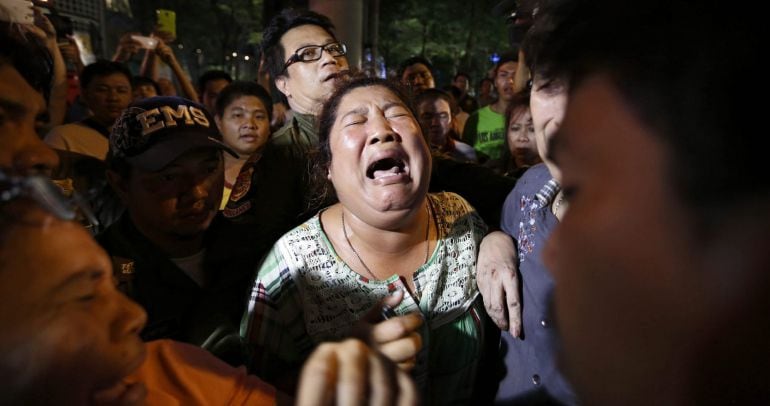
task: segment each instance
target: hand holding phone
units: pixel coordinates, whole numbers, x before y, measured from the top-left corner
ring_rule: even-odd
[[[158,43],[157,39],[152,37],[137,35],[131,35],[131,38],[135,41],[139,43],[142,48],[146,49],[153,50],[157,47]]]

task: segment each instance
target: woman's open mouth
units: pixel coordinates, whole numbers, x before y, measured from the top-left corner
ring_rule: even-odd
[[[377,179],[406,173],[405,170],[406,166],[403,160],[396,158],[390,157],[378,160],[369,165],[366,172],[366,176],[371,179]]]

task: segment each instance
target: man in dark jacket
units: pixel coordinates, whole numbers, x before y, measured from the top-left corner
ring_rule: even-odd
[[[240,318],[254,267],[253,261],[231,254],[225,239],[216,236],[227,232],[222,221],[216,215],[223,188],[223,152],[235,154],[220,141],[214,120],[203,106],[185,99],[170,97],[156,97],[131,105],[122,115],[111,134],[108,177],[113,188],[126,207],[126,211],[118,221],[98,236],[98,240],[112,258],[119,288],[143,306],[148,314],[148,322],[141,335],[146,340],[169,338],[203,346],[226,360],[237,363],[239,347],[229,336]]]

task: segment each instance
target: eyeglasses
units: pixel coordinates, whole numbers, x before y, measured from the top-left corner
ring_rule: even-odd
[[[88,228],[98,227],[99,222],[84,200],[75,191],[70,199],[65,197],[57,186],[49,179],[43,175],[20,176],[7,175],[4,171],[0,170],[0,204],[8,202],[21,197],[31,198],[41,205],[45,210],[61,220],[76,220],[80,214],[84,217]]]
[[[345,44],[335,42],[324,45],[312,45],[299,48],[295,52],[286,62],[284,66],[284,71],[292,64],[298,62],[310,62],[319,60],[322,56],[324,50],[333,57],[338,57],[346,55],[346,48]]]

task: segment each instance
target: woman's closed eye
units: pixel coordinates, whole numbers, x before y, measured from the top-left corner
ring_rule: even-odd
[[[366,122],[366,118],[363,116],[351,116],[347,118],[346,119],[344,123],[343,122],[344,127],[354,126],[362,124]]]
[[[411,116],[408,110],[405,108],[401,106],[394,106],[387,109],[386,108],[385,114],[386,118],[390,119],[394,118],[398,118],[407,116]]]

